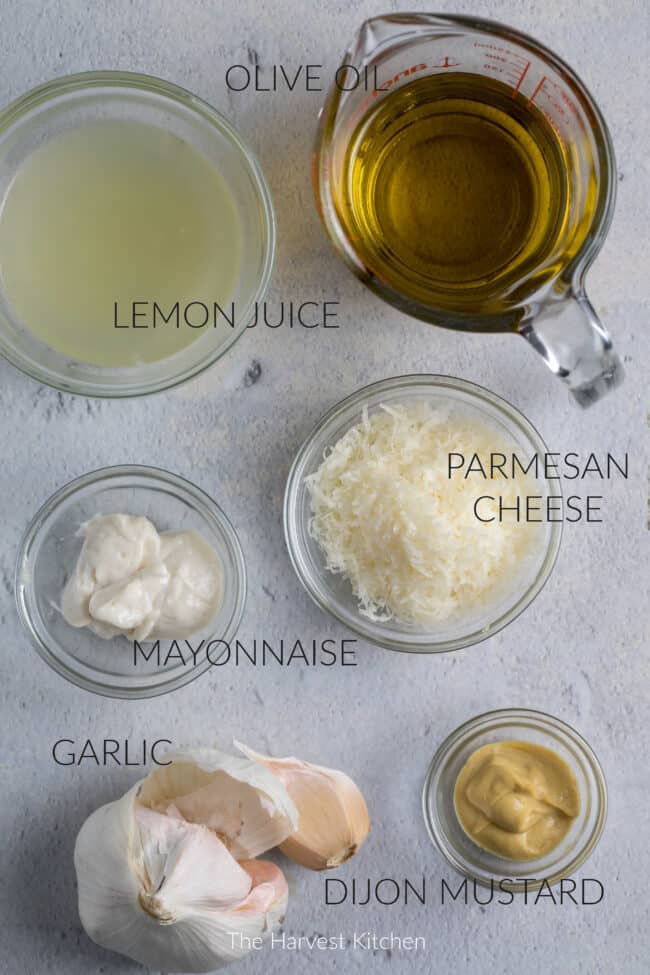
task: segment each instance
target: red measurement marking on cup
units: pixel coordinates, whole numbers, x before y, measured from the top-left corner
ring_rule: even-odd
[[[549,79],[546,75],[543,75],[531,95],[529,99],[531,103],[543,92],[545,85]]]
[[[410,78],[417,73],[427,69],[431,66],[427,62],[422,62],[401,70],[393,76],[393,78],[388,79],[380,85],[377,85],[376,71],[375,74],[375,83],[376,87],[363,99],[356,109],[352,118],[354,122],[358,121],[366,111],[373,100],[383,95],[392,89],[395,85],[399,85]]]
[[[513,96],[517,94],[531,65],[531,61],[527,61],[517,80],[516,84],[513,91]]]
[[[462,62],[454,61],[450,61],[449,56],[445,56],[442,63],[438,64],[431,64],[430,67],[435,68],[447,68],[459,66]]]
[[[530,61],[516,51],[502,45],[475,41],[474,47],[484,52],[483,69],[506,83],[513,88],[513,96],[517,94],[531,65]]]
[[[556,130],[559,123],[569,124],[575,121],[581,122],[582,118],[577,104],[562,85],[547,76],[543,75],[529,98],[530,103],[536,102],[539,107]]]

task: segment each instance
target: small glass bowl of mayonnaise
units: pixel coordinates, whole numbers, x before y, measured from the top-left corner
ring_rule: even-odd
[[[243,614],[246,594],[246,573],[242,550],[233,526],[215,501],[191,482],[161,469],[142,466],[115,466],[94,471],[75,479],[56,492],[35,515],[24,536],[17,560],[15,586],[19,615],[40,656],[61,675],[80,687],[103,695],[122,698],[154,697],[185,685],[217,663],[236,633]],[[120,635],[106,640],[85,626],[70,626],[62,612],[62,593],[75,568],[82,545],[81,527],[96,516],[119,513],[146,517],[159,532],[191,532],[200,535],[220,561],[223,572],[221,601],[206,628],[183,639],[136,640]]]
[[[494,891],[495,898],[511,892],[535,891],[565,881],[568,886],[575,873],[591,854],[598,842],[605,824],[607,809],[607,792],[605,778],[597,757],[584,739],[570,725],[551,715],[529,709],[502,709],[480,715],[466,722],[450,734],[437,750],[427,774],[423,791],[423,814],[431,840],[452,867],[461,874]],[[470,757],[483,746],[506,742],[518,742],[548,749],[567,766],[575,780],[579,797],[579,810],[562,841],[542,857],[523,861],[498,856],[476,844],[463,829],[456,811],[454,793],[459,774]],[[449,879],[449,887],[456,892],[457,886]]]

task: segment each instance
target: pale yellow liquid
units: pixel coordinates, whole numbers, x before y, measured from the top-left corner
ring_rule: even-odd
[[[163,308],[199,301],[229,309],[241,264],[241,229],[235,204],[223,177],[208,159],[186,142],[155,127],[129,121],[104,120],[86,124],[50,139],[26,158],[9,187],[0,210],[0,278],[4,297],[23,326],[52,348],[71,359],[103,367],[135,366],[169,357],[199,338],[206,331],[170,323],[147,329],[114,328],[114,302],[118,302],[120,324],[130,320],[133,301],[157,302]]]

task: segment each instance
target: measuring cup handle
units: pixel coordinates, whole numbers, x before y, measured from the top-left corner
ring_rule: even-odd
[[[585,294],[581,292],[572,294],[560,300],[553,301],[544,307],[535,318],[520,325],[520,332],[544,359],[551,370],[567,384],[574,398],[581,407],[587,408],[623,381],[623,367],[612,347],[612,340]]]

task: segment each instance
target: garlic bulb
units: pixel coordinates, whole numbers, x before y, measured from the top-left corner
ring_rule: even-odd
[[[80,916],[85,931],[100,945],[122,953],[154,969],[192,973],[210,972],[247,953],[245,938],[267,934],[281,923],[287,906],[287,885],[281,870],[273,864],[251,858],[286,839],[298,823],[298,814],[284,786],[269,770],[247,759],[235,758],[209,748],[174,756],[172,764],[155,770],[119,800],[101,807],[86,820],[77,838],[75,854]]]
[[[297,830],[279,844],[282,852],[296,862],[312,870],[323,870],[339,866],[355,854],[368,835],[370,828],[370,820],[364,797],[354,782],[343,772],[306,763],[295,758],[275,759],[262,755],[235,741],[240,751],[249,758],[266,766],[286,788],[298,811],[299,819]]]

